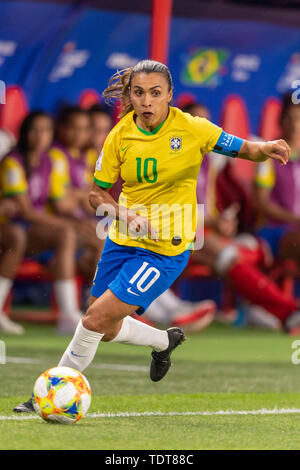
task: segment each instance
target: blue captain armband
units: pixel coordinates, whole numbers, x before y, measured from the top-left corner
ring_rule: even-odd
[[[213,150],[215,153],[219,153],[225,155],[235,158],[238,154],[239,150],[240,150],[244,140],[235,136],[222,131],[222,132]]]

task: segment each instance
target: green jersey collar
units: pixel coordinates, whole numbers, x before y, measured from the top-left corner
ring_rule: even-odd
[[[161,128],[165,122],[166,120],[163,121],[163,122],[152,131],[148,131],[141,128],[136,124],[137,127],[139,131],[143,133],[143,134],[148,136],[156,134]]]

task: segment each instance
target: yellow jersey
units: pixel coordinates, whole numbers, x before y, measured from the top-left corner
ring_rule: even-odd
[[[55,142],[48,152],[53,166],[60,175],[60,183],[67,187],[81,189],[85,189],[91,184],[92,180],[93,170],[91,170],[91,166],[95,167],[95,162],[97,159],[97,154],[96,150],[92,149],[82,152],[76,149],[69,150],[59,143]]]
[[[42,153],[38,166],[31,169],[31,173],[27,177],[23,157],[15,150],[1,160],[0,167],[0,186],[3,197],[11,197],[20,194],[28,194],[33,206],[39,209],[44,208],[48,200],[60,199],[65,196],[65,189],[63,184],[61,184],[60,174],[58,173],[56,168],[51,165],[51,161],[46,153]]]
[[[190,248],[195,236],[197,220],[197,208],[196,187],[198,175],[204,154],[211,152],[222,133],[222,129],[204,118],[194,117],[174,107],[170,107],[167,119],[157,128],[151,132],[143,130],[136,125],[134,118],[134,111],[127,114],[112,130],[106,140],[102,151],[97,161],[94,176],[94,180],[99,187],[109,188],[115,183],[120,175],[124,181],[118,203],[122,206],[129,208],[148,218],[153,228],[159,231],[159,242],[154,241],[148,235],[139,236],[124,229],[125,224],[117,220],[113,221],[109,234],[110,239],[116,243],[122,245],[143,248],[163,255],[174,256],[179,254]]]

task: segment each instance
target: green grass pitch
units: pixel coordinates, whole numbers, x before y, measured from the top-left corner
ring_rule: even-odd
[[[150,349],[116,344],[100,344],[95,360],[85,373],[92,387],[92,403],[88,416],[72,426],[48,424],[35,415],[15,415],[12,411],[13,406],[28,398],[34,381],[41,372],[56,365],[70,338],[56,336],[51,326],[27,325],[27,334],[23,337],[1,336],[6,345],[7,364],[0,366],[0,449],[142,449],[146,450],[221,449],[300,449],[300,366],[293,365],[291,361],[293,339],[278,333],[249,329],[237,329],[216,323],[204,332],[189,338],[172,356],[173,366],[166,377],[159,383],[152,383],[149,378]]]

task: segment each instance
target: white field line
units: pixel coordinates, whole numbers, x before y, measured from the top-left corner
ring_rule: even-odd
[[[119,371],[132,372],[148,372],[150,367],[146,366],[131,365],[123,364],[114,364],[98,363],[94,363],[96,364],[91,364],[90,368],[95,368],[105,370]],[[25,364],[42,364],[45,362],[38,359],[28,358],[16,357],[6,356],[6,363]]]
[[[147,412],[130,412],[108,413],[95,413],[87,414],[85,418],[117,418],[122,417],[126,418],[131,417],[161,417],[184,416],[237,416],[241,415],[245,416],[254,415],[272,415],[295,414],[300,414],[300,409],[294,408],[274,408],[272,409],[246,410],[230,410],[208,411],[194,411],[172,412],[163,412],[159,411]],[[32,414],[33,415],[19,416],[0,416],[0,421],[11,420],[18,421],[40,419],[39,416]]]

